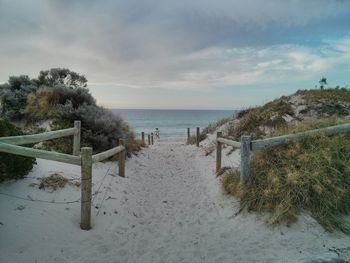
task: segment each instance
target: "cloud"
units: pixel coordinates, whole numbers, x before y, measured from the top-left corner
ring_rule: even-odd
[[[35,77],[40,70],[58,66],[70,68],[86,75],[91,84],[103,86],[128,87],[135,89],[200,90],[204,91],[229,87],[238,89],[243,86],[281,85],[316,78],[331,71],[332,68],[349,67],[350,1],[334,0],[288,0],[284,1],[274,0],[207,0],[195,1],[181,0],[177,1],[161,0],[96,1],[38,0],[19,1],[15,0],[0,0],[0,59],[3,66],[0,69],[0,81],[6,81],[9,75],[18,74],[28,74]]]
[[[256,47],[246,48],[233,48],[217,47],[209,48],[198,51],[176,58],[169,64],[164,63],[153,76],[153,78],[149,79],[149,72],[143,76],[144,71],[138,75],[136,70],[134,77],[128,76],[124,79],[121,75],[114,84],[118,86],[126,86],[137,88],[147,87],[152,88],[177,89],[181,90],[186,89],[205,89],[225,87],[229,86],[236,87],[256,85],[279,84],[289,81],[299,81],[312,78],[316,79],[337,65],[348,64],[350,56],[350,38],[346,38],[336,42],[332,42],[332,46],[327,43],[317,48],[311,48],[298,45],[284,44],[271,46],[263,48]],[[128,86],[126,83],[133,84]]]

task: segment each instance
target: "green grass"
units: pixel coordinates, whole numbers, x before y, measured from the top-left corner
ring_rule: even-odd
[[[249,211],[270,212],[270,216],[267,221],[268,223],[291,222],[295,221],[302,210],[307,210],[327,231],[340,230],[346,233],[350,233],[350,223],[343,220],[343,216],[349,214],[350,210],[350,132],[329,136],[322,134],[307,138],[299,142],[287,143],[254,152],[251,162],[251,177],[247,184],[243,185],[239,183],[239,171],[235,170],[227,171],[223,176],[223,187],[227,193],[239,197],[241,208]],[[286,134],[324,127],[342,123],[350,122],[349,118],[344,119],[329,119],[320,121],[304,122],[297,125],[282,128],[276,131],[274,135]]]

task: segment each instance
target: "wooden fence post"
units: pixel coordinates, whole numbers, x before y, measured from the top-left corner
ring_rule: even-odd
[[[92,147],[85,147],[81,149],[81,220],[80,225],[81,229],[85,230],[89,230],[91,227],[91,208],[92,186]]]
[[[249,179],[250,175],[250,160],[251,146],[251,142],[252,138],[253,137],[244,135],[242,136],[241,137],[241,144],[240,151],[241,155],[240,174],[240,183],[244,183],[243,184]]]
[[[73,146],[73,155],[78,156],[80,155],[80,148],[81,132],[81,121],[77,120],[75,121],[74,122],[74,127],[78,129],[78,131],[75,135],[74,133]]]
[[[222,143],[218,141],[216,141],[217,146],[216,149],[216,173],[220,172],[221,168],[222,147]],[[220,138],[222,136],[222,132],[217,132],[217,138]]]
[[[196,136],[196,146],[199,147],[200,137],[200,127],[197,127]]]
[[[154,139],[152,138],[154,138],[153,133],[152,131],[151,136],[151,142],[152,146],[154,143]]]
[[[142,144],[145,145],[145,133],[143,132],[141,132]]]
[[[150,135],[148,133],[148,145],[152,144],[151,143]]]
[[[126,147],[124,150],[119,153],[119,176],[124,177],[125,177],[125,165],[126,151]],[[120,145],[125,147],[125,141],[122,139],[120,139]]]
[[[187,128],[187,142],[191,141],[190,140],[190,128]]]

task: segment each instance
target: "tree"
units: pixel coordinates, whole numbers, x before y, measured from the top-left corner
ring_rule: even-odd
[[[38,82],[38,86],[43,86],[54,87],[59,85],[62,86],[62,85],[67,87],[74,88],[83,88],[87,86],[87,80],[84,76],[65,68],[51,68],[53,69],[42,71],[40,71],[37,81]]]
[[[327,86],[327,78],[323,77],[322,77],[319,82],[320,84],[320,88],[323,89],[326,84]]]

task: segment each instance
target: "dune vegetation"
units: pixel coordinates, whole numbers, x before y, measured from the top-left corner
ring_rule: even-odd
[[[35,159],[31,158],[13,155],[5,153],[0,153],[0,182],[11,179],[19,179],[24,177],[33,167],[35,163]],[[0,137],[23,135],[23,132],[19,129],[6,120],[0,119]]]
[[[300,90],[289,96],[283,96],[262,106],[253,107],[243,110],[238,113],[236,122],[232,122],[227,127],[225,134],[237,140],[244,134],[251,134],[255,138],[260,138],[271,135],[277,129],[283,128],[293,123],[297,123],[304,120],[323,119],[333,117],[344,117],[350,115],[350,90],[345,88],[332,88],[328,89],[322,89]]]
[[[350,209],[350,133],[343,133],[331,136],[323,134],[312,136],[297,142],[291,142],[280,145],[259,150],[254,152],[251,159],[251,179],[245,184],[239,184],[239,170],[231,169],[225,172],[222,178],[223,188],[229,194],[239,198],[241,210],[264,212],[269,212],[268,223],[293,222],[302,211],[308,211],[325,229],[331,231],[337,229],[350,234],[350,227],[349,222],[343,220],[345,215],[349,215]],[[288,125],[284,125],[274,131],[271,135],[275,136],[330,126],[350,122],[350,118],[333,118],[318,120],[310,120]]]
[[[27,133],[35,133],[50,130],[64,129],[73,126],[74,120],[81,120],[81,127],[82,131],[81,140],[81,146],[92,146],[94,152],[100,152],[115,147],[118,139],[125,139],[128,155],[136,152],[140,149],[141,145],[140,141],[136,140],[133,132],[126,122],[119,116],[107,109],[97,105],[96,101],[87,88],[87,80],[84,76],[70,70],[61,68],[54,68],[49,70],[41,71],[36,79],[31,79],[27,76],[23,75],[10,77],[7,83],[0,85],[0,107],[1,119],[6,120]],[[45,149],[58,151],[65,153],[71,153],[72,145],[72,138],[61,138],[43,143],[40,147]]]

